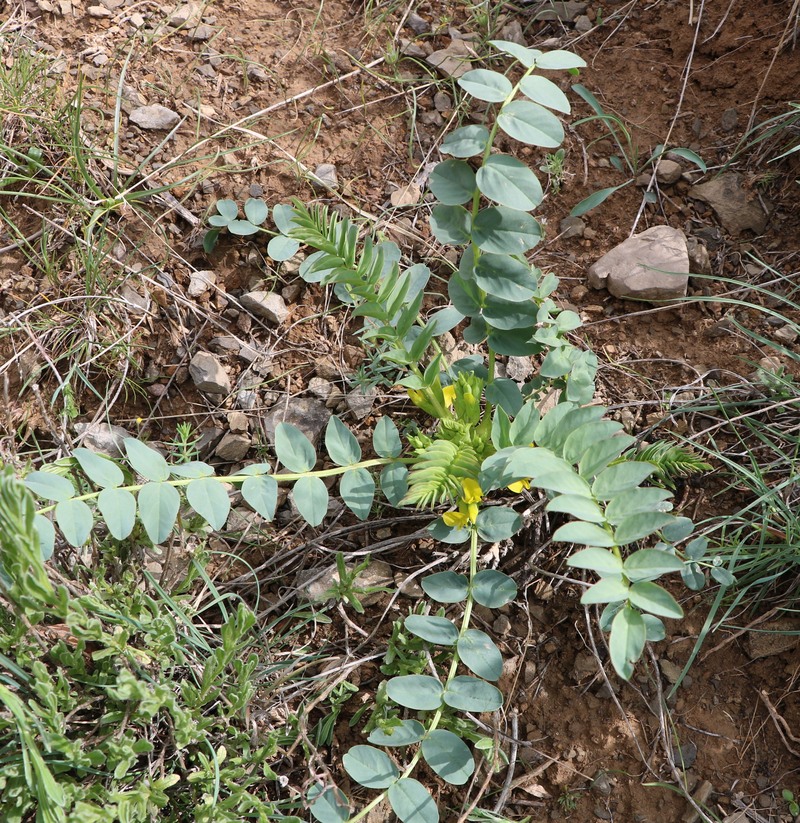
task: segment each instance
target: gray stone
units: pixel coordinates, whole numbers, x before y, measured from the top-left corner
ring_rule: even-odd
[[[559,232],[562,239],[583,238],[586,226],[584,221],[578,217],[568,216],[561,220],[559,224]]]
[[[180,121],[180,115],[168,108],[159,104],[155,104],[136,108],[130,113],[129,118],[133,123],[144,129],[168,130],[177,125]]]
[[[129,283],[124,283],[120,291],[120,295],[127,304],[128,310],[137,315],[143,315],[149,313],[151,309],[151,300],[146,290],[144,295],[139,294]]]
[[[196,2],[188,2],[177,7],[170,15],[167,20],[168,25],[175,28],[188,25],[195,26],[201,22],[202,10],[201,4]]]
[[[198,390],[212,394],[228,394],[231,389],[230,379],[220,361],[212,354],[208,352],[198,352],[192,359],[189,366],[189,373]]]
[[[248,431],[249,426],[247,417],[244,413],[237,411],[228,412],[227,419],[230,430],[235,433],[244,433]]]
[[[696,274],[710,274],[712,270],[710,258],[708,250],[704,244],[694,237],[687,237],[687,248],[692,272]]]
[[[591,782],[590,787],[591,791],[599,795],[607,797],[611,795],[613,789],[613,785],[607,772],[601,769],[597,771]]]
[[[282,400],[263,417],[264,430],[269,442],[273,445],[276,426],[281,422],[285,422],[293,424],[305,434],[314,445],[318,443],[321,434],[331,416],[331,412],[320,401],[310,398],[297,397]]]
[[[453,107],[453,100],[447,93],[440,91],[435,94],[433,100],[435,109],[441,113],[443,113],[451,111]]]
[[[734,131],[737,129],[739,120],[738,116],[738,112],[736,108],[729,108],[723,112],[720,123],[722,130],[729,133]]]
[[[209,341],[208,345],[211,350],[217,353],[225,355],[231,354],[238,355],[241,347],[241,341],[237,338],[231,335],[226,335],[213,338]]]
[[[506,365],[506,373],[507,377],[519,383],[521,383],[528,379],[534,372],[534,368],[530,357],[518,356],[509,356]]]
[[[404,56],[416,59],[425,59],[427,52],[420,46],[413,41],[409,40],[406,38],[400,38],[399,44],[400,48],[400,54]]]
[[[677,182],[681,177],[683,170],[680,164],[675,161],[668,159],[662,159],[656,172],[656,176],[659,183],[663,185],[671,185]]]
[[[456,79],[462,76],[471,69],[471,60],[473,53],[467,44],[462,40],[454,40],[446,48],[435,51],[426,57],[426,62],[437,70],[445,77]]]
[[[521,24],[516,18],[503,27],[501,34],[502,39],[522,46],[527,48],[527,43],[524,36]]]
[[[241,433],[227,432],[220,440],[214,452],[216,457],[226,462],[238,462],[244,459],[252,444],[252,442],[249,436]]]
[[[250,390],[242,390],[237,393],[236,398],[237,405],[244,410],[250,411],[256,408],[259,400],[257,392]]]
[[[586,14],[576,16],[575,21],[575,30],[580,33],[588,33],[594,27],[590,18]]]
[[[659,664],[662,673],[667,682],[671,684],[675,684],[680,676],[682,668],[676,664],[666,659],[659,660]]]
[[[405,25],[418,35],[426,33],[430,30],[430,24],[423,18],[419,15],[411,11],[406,19]]]
[[[669,300],[685,297],[688,285],[689,261],[685,235],[680,231],[667,226],[656,226],[626,240],[599,259],[588,271],[588,282],[594,288],[607,288],[610,293],[620,299]]]
[[[195,41],[208,41],[214,34],[214,28],[210,25],[201,23],[191,30],[188,35],[190,40]]]
[[[123,454],[123,439],[133,436],[123,427],[102,423],[75,423],[75,429],[81,438],[81,445],[94,451],[102,453],[112,457],[117,457]]]
[[[103,6],[90,6],[87,8],[87,12],[90,17],[98,18],[111,17],[113,14],[113,12]]]
[[[216,276],[214,272],[209,270],[203,270],[190,273],[190,281],[187,290],[189,296],[197,298],[206,293],[216,282]]]
[[[575,20],[580,15],[584,14],[588,5],[588,2],[579,2],[576,0],[566,0],[566,2],[560,2],[557,0],[548,0],[535,9],[533,15],[535,20],[540,21],[545,21],[560,20],[565,22],[569,22]]]
[[[269,81],[269,76],[265,70],[258,64],[248,64],[247,69],[247,77],[251,80],[262,83]]]
[[[751,197],[749,192],[745,189],[741,175],[734,172],[727,172],[705,183],[695,185],[690,189],[689,196],[707,203],[714,211],[723,227],[730,233],[736,235],[748,230],[752,231],[756,234],[763,234],[768,221],[768,216],[758,199]]]
[[[697,747],[692,741],[688,741],[677,747],[672,747],[672,756],[677,767],[683,770],[691,768],[695,763],[697,756]]]
[[[331,382],[320,377],[312,377],[308,383],[308,389],[311,394],[323,401],[327,400],[331,393],[334,387]]]
[[[377,397],[377,391],[374,387],[366,390],[364,393],[360,387],[347,393],[346,398],[346,403],[348,408],[359,421],[365,419],[370,413]]]
[[[273,292],[256,291],[243,294],[239,301],[243,307],[257,316],[277,325],[281,325],[288,317],[290,312],[282,296]]]
[[[312,187],[322,190],[332,190],[338,188],[338,175],[336,166],[331,163],[322,163],[317,166],[311,178]]]
[[[798,332],[797,328],[791,325],[787,324],[775,330],[772,336],[781,343],[790,344],[788,345],[795,343],[798,338]]]

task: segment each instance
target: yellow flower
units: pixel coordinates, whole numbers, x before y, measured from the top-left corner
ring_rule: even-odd
[[[446,406],[450,407],[454,404],[456,393],[455,386],[453,385],[443,386],[442,390]]]
[[[422,391],[414,389],[408,389],[408,393],[409,397],[414,404],[420,406],[426,401],[425,393]]]
[[[464,528],[476,522],[479,511],[479,505],[483,496],[482,490],[476,480],[469,478],[462,480],[462,487],[463,493],[458,505],[458,510],[445,513],[442,518],[446,525],[457,528]]]
[[[530,483],[529,479],[523,479],[510,484],[506,487],[511,491],[515,493],[519,493],[525,490],[530,489]]]

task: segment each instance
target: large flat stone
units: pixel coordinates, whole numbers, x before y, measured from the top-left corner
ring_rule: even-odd
[[[607,253],[591,266],[588,272],[588,282],[594,288],[605,288],[616,297],[626,299],[653,300],[673,300],[686,296],[690,269],[686,238],[682,231],[666,226],[656,226],[626,240]]]
[[[759,200],[744,187],[741,175],[730,171],[705,183],[694,185],[689,192],[690,197],[701,200],[706,203],[713,209],[722,225],[730,234],[737,235],[749,230],[758,235],[762,234],[766,228],[769,216]],[[768,209],[770,204],[765,201]]]

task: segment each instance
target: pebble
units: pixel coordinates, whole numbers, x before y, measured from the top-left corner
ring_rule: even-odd
[[[612,794],[613,785],[606,771],[601,769],[597,771],[591,782],[590,788],[593,793],[608,797]]]
[[[312,443],[316,445],[322,432],[331,416],[331,412],[318,400],[312,398],[294,397],[287,403],[285,397],[263,417],[264,432],[269,442],[274,445],[275,430],[279,422],[285,422],[293,424],[304,433]]]
[[[405,38],[400,38],[400,54],[407,57],[418,59],[425,59],[427,53],[424,48],[412,41]]]
[[[244,433],[248,431],[249,424],[247,416],[243,412],[235,411],[231,411],[227,416],[228,425],[231,432],[238,433]]]
[[[231,389],[230,379],[220,361],[212,354],[208,352],[198,352],[192,359],[189,366],[189,373],[198,390],[212,394],[228,394]]]
[[[258,64],[248,64],[247,71],[247,75],[248,79],[258,82],[263,83],[267,82],[269,80],[269,76],[265,70]]]
[[[693,794],[693,798],[698,805],[703,806],[709,798],[713,790],[713,786],[708,780],[704,780]],[[689,808],[682,818],[682,823],[695,823],[699,818],[699,813],[693,808]]]
[[[144,129],[167,130],[172,128],[180,122],[180,115],[168,108],[159,104],[135,108],[128,117],[133,123]]]
[[[172,27],[176,28],[187,25],[196,25],[201,22],[202,8],[201,4],[196,2],[189,2],[181,5],[172,12],[167,20],[167,24]]]
[[[75,423],[75,430],[82,438],[81,445],[94,451],[103,453],[111,457],[119,457],[123,452],[123,443],[124,439],[132,436],[127,430],[119,426],[102,423]]]
[[[587,33],[592,30],[593,26],[591,19],[586,15],[579,15],[574,22],[576,31],[580,33]]]
[[[527,48],[527,43],[524,37],[522,26],[519,20],[514,19],[503,27],[501,34],[502,39],[522,46]]]
[[[521,383],[528,379],[534,372],[534,368],[530,357],[518,356],[509,356],[506,365],[506,373],[507,377],[519,383]]]
[[[103,6],[91,6],[87,8],[87,12],[90,17],[99,18],[104,18],[111,17],[113,13],[108,9]]]
[[[282,296],[273,292],[255,291],[241,295],[240,302],[243,307],[257,316],[277,325],[281,325],[288,317],[290,312]]]
[[[690,769],[695,763],[697,756],[697,747],[695,743],[691,741],[687,741],[679,747],[672,747],[672,757],[677,767],[682,770]]]
[[[438,70],[443,76],[457,79],[471,69],[471,59],[473,53],[463,40],[454,40],[446,48],[435,51],[425,58],[427,63]]]
[[[242,390],[237,393],[236,400],[238,406],[247,411],[253,410],[258,404],[258,394],[252,390]]]
[[[226,462],[238,462],[244,459],[252,444],[250,437],[246,434],[227,432],[220,440],[214,452],[215,456]]]
[[[187,290],[189,296],[197,298],[206,293],[216,283],[216,276],[214,272],[209,270],[191,272],[190,281]]]
[[[578,217],[568,216],[561,220],[559,226],[559,231],[562,239],[580,238],[584,237],[586,226],[584,221]]]
[[[776,329],[773,333],[773,337],[780,342],[788,344],[793,344],[798,338],[798,332],[796,327],[788,324]]]
[[[419,202],[421,195],[421,188],[413,182],[405,186],[397,189],[391,192],[390,197],[390,202],[393,207],[405,207],[414,205]]]
[[[768,216],[761,204],[761,200],[754,198],[745,185],[741,175],[734,172],[727,172],[705,183],[693,185],[690,191],[690,197],[703,201],[713,209],[723,227],[732,234],[738,235],[748,230],[760,235],[767,228]],[[769,209],[769,204],[764,198],[764,202]]]
[[[405,25],[418,35],[426,33],[431,30],[430,24],[423,18],[419,15],[411,11],[406,19]]]
[[[720,123],[722,130],[729,133],[734,131],[737,129],[739,120],[737,108],[729,108],[723,112]]]
[[[656,172],[656,176],[659,183],[663,185],[671,185],[680,180],[683,170],[680,164],[672,160],[666,159],[662,159]]]
[[[311,179],[312,187],[322,190],[338,189],[338,175],[336,166],[331,163],[324,163],[317,166]]]
[[[365,419],[371,412],[377,397],[377,391],[374,387],[362,392],[362,388],[357,388],[347,393],[346,398],[346,403],[348,408],[359,421]]]
[[[540,21],[549,21],[558,20],[569,22],[575,20],[578,16],[583,15],[589,3],[576,0],[567,0],[564,2],[548,0],[533,12],[533,19]]]
[[[441,113],[443,113],[451,111],[453,107],[453,102],[451,97],[447,93],[440,91],[435,94],[433,101],[435,109]]]
[[[191,41],[208,41],[214,34],[214,28],[207,24],[201,23],[189,32],[188,36]]]

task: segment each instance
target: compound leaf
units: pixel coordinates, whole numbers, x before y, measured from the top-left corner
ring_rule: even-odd
[[[291,472],[303,473],[312,469],[316,462],[316,453],[310,440],[293,424],[282,422],[277,425],[275,432],[275,451],[279,461]]]
[[[636,610],[626,606],[619,610],[613,620],[609,642],[609,650],[612,663],[619,676],[626,680],[630,679],[633,672],[633,664],[641,657],[647,637],[647,630],[641,614]]]
[[[379,457],[388,458],[394,458],[399,456],[402,450],[402,445],[397,427],[389,416],[382,416],[377,423],[373,435],[373,447],[375,452]]]
[[[493,103],[503,102],[512,92],[512,85],[508,78],[504,75],[494,71],[483,69],[476,69],[468,72],[458,79],[459,86],[472,96],[483,101]]]
[[[94,520],[91,510],[82,500],[70,499],[59,502],[55,508],[55,519],[67,542],[74,547],[80,547],[86,542],[93,528]]]
[[[292,498],[298,511],[308,524],[314,527],[319,526],[326,516],[329,499],[329,493],[321,478],[313,476],[307,476],[299,478],[292,489]]]
[[[540,182],[532,170],[522,162],[510,156],[501,154],[489,156],[474,178],[482,194],[503,206],[523,211],[529,211],[539,206],[543,198],[543,192]]]
[[[25,486],[39,497],[46,500],[61,502],[71,499],[76,493],[73,484],[66,478],[49,472],[35,471],[27,475],[24,479]]]
[[[378,728],[372,731],[367,738],[370,743],[387,747],[397,747],[410,745],[423,739],[426,731],[424,726],[416,720],[401,720],[398,724],[385,729]]]
[[[130,535],[135,524],[136,510],[136,499],[129,491],[115,488],[108,488],[101,491],[97,499],[97,506],[110,533],[117,540],[124,540]]]
[[[227,520],[231,505],[229,496],[220,482],[213,478],[205,477],[192,480],[186,488],[186,496],[189,503],[211,526],[215,531],[223,528]]]
[[[155,544],[159,544],[165,541],[171,532],[180,507],[180,495],[174,487],[165,482],[151,482],[144,485],[138,493],[138,509],[139,517],[151,541]]]

